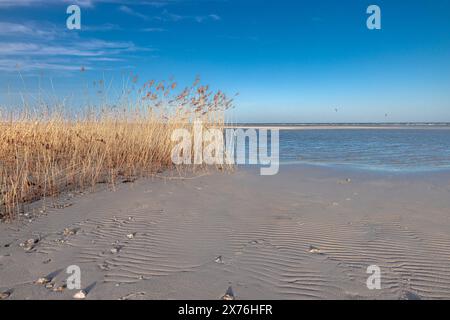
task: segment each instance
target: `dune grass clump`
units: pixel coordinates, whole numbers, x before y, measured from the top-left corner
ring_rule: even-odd
[[[232,101],[221,92],[211,92],[208,86],[200,85],[198,80],[192,86],[177,92],[175,83],[149,81],[135,92],[134,98],[123,99],[115,106],[90,107],[78,112],[63,106],[58,106],[50,110],[48,106],[33,111],[23,110],[19,113],[0,111],[0,216],[4,219],[14,219],[23,209],[23,205],[43,198],[56,196],[64,191],[81,190],[94,187],[101,182],[114,185],[119,179],[133,177],[148,176],[172,167],[171,153],[174,144],[171,140],[172,131],[179,128],[193,129],[191,125],[194,119],[200,119],[209,126],[224,127],[224,111],[232,106]]]

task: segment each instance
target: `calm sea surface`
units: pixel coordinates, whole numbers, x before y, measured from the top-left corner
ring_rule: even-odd
[[[376,170],[403,171],[420,171],[450,169],[450,129],[353,129],[325,130],[320,129],[316,130],[280,130],[280,163],[301,163],[332,166],[343,166]]]

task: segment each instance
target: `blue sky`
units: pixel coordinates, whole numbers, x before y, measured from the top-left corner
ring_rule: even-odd
[[[202,81],[230,94],[239,93],[234,109],[229,115],[230,120],[241,122],[359,122],[410,121],[450,121],[450,0],[384,1],[348,0],[344,1],[322,0],[311,1],[195,0],[128,1],[124,0],[0,0],[0,104],[14,105],[24,93],[35,95],[42,91],[60,98],[82,96],[83,90],[95,80],[105,79],[115,91],[120,89],[129,73],[138,74],[141,81],[174,77],[182,84],[189,84],[200,74]],[[66,30],[66,7],[71,4],[79,4],[82,11],[82,30]],[[382,30],[368,30],[366,26],[366,8],[373,3],[381,7]]]

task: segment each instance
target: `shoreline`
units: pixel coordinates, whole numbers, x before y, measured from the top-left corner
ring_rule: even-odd
[[[228,125],[224,126],[224,129],[256,129],[279,130],[391,130],[450,130],[450,126],[441,126],[409,125],[395,125],[391,126],[383,125],[379,126],[375,125],[266,125],[262,124],[260,125]]]

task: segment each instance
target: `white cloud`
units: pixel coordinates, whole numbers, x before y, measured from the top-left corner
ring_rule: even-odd
[[[0,70],[8,72],[21,71],[21,72],[26,71],[44,70],[71,71],[81,71],[81,65],[73,62],[67,61],[63,61],[62,63],[38,61],[35,61],[23,59],[0,59]],[[85,70],[90,70],[90,67],[84,67]]]
[[[146,32],[163,32],[167,31],[166,29],[162,28],[144,28],[139,31]]]
[[[48,5],[62,4],[65,5],[74,4],[78,5],[82,7],[93,7],[97,4],[102,4],[100,3],[109,4],[140,5],[145,6],[162,7],[167,5],[171,3],[178,2],[178,0],[113,0],[0,0],[0,7],[6,8],[9,7],[26,7]]]
[[[16,70],[27,71],[39,69],[46,70],[78,71],[82,65],[87,70],[94,69],[100,62],[103,69],[107,63],[126,61],[131,53],[141,51],[154,51],[154,49],[137,47],[133,42],[107,41],[97,39],[83,40],[77,39],[66,45],[56,44],[21,42],[0,42],[0,70],[5,71],[14,71]]]
[[[24,24],[8,22],[0,22],[0,28],[2,36],[8,36],[12,35],[16,36],[19,35],[45,37],[52,37],[56,35],[56,30],[54,29],[40,27],[32,23]]]
[[[68,4],[74,4],[79,5],[85,7],[92,7],[96,1],[94,0],[0,0],[0,7],[26,7],[46,5],[53,5],[56,3],[61,3],[65,5]]]
[[[137,17],[141,19],[147,20],[148,18],[147,16],[127,6],[123,5],[122,4],[119,8],[119,10],[129,15]]]
[[[107,31],[122,30],[122,28],[118,25],[110,23],[105,23],[107,24],[97,25],[82,25],[82,31],[101,32]]]
[[[222,19],[219,15],[215,14],[204,15],[198,16],[180,15],[172,13],[167,10],[164,10],[161,15],[153,18],[153,19],[170,22],[176,22],[184,20],[189,21],[195,21],[199,23],[201,23],[207,21],[218,21]]]
[[[69,56],[88,57],[109,55],[113,55],[125,52],[135,51],[140,50],[131,42],[111,42],[94,39],[96,40],[83,41],[67,46],[50,45],[39,43],[11,42],[3,42],[0,47],[0,56]]]

